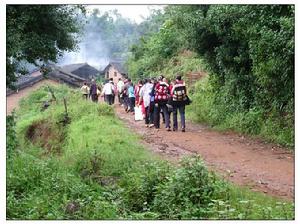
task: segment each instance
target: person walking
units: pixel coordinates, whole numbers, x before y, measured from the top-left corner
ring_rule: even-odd
[[[112,78],[110,78],[110,79],[104,86],[102,92],[102,97],[104,94],[104,101],[110,105],[112,105],[113,101],[113,95],[114,87],[112,83]]]
[[[119,80],[117,84],[117,90],[119,105],[122,105],[123,104],[122,93],[122,89],[124,85],[124,83],[120,77]]]
[[[83,97],[83,99],[84,97],[87,101],[89,93],[90,89],[86,82],[84,82],[83,87],[82,85],[81,90]]]
[[[93,102],[98,102],[97,91],[97,87],[96,83],[94,79],[92,79],[92,83],[90,89],[90,94]]]
[[[173,131],[177,131],[178,130],[177,111],[179,110],[181,122],[181,131],[184,132],[185,132],[185,107],[187,99],[187,92],[185,84],[180,75],[177,75],[175,83],[171,91],[172,100],[173,112]]]
[[[150,116],[150,107],[151,93],[153,89],[153,83],[151,83],[151,79],[147,79],[146,81],[145,79],[145,83],[140,90],[140,95],[139,93],[140,98],[139,101],[139,105],[144,104],[145,110],[145,123],[146,127],[150,127],[150,125],[153,126],[153,116]]]
[[[151,84],[153,84],[152,90],[151,91],[149,95],[150,95],[150,103],[148,108],[149,118],[149,128],[152,128],[154,125],[154,113],[156,109],[155,108],[155,87],[157,83],[157,80],[155,78],[151,78]]]
[[[145,109],[144,104],[142,99],[140,103],[140,94],[141,88],[142,88],[144,84],[142,80],[139,80],[137,86],[136,84],[134,89],[135,101],[135,105],[140,105],[141,107],[142,112],[143,116],[144,118],[145,116]]]
[[[165,82],[163,80],[164,76],[160,76],[158,80],[159,80],[155,87],[155,95],[154,122],[155,127],[158,128],[160,127],[160,110],[162,110],[165,118],[165,127],[167,131],[171,131],[170,127],[170,123],[168,111],[166,104],[167,104],[170,92],[169,91],[169,85]]]
[[[124,81],[124,85],[122,89],[123,102],[124,108],[126,112],[129,110],[129,104],[130,106],[129,101],[128,92],[128,88],[131,82],[131,79],[130,78],[126,78]]]
[[[117,86],[113,81],[113,79],[110,81],[113,87],[112,103],[113,105],[115,103],[115,99],[117,94]]]
[[[101,95],[101,88],[98,84],[97,87],[97,102],[99,102],[99,98]]]
[[[129,82],[128,89],[129,106],[129,111],[127,111],[127,112],[131,111],[130,112],[134,113],[135,101],[134,87],[132,82]]]

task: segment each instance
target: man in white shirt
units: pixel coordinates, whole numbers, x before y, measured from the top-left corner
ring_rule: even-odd
[[[106,102],[110,105],[112,105],[113,101],[113,94],[114,88],[113,83],[113,79],[111,78],[104,86],[102,91],[102,95],[104,95],[104,101]]]
[[[140,90],[140,95],[139,104],[140,106],[142,101],[143,101],[145,109],[145,114],[146,112],[145,119],[145,123],[146,127],[152,127],[154,126],[153,121],[153,116],[151,116],[150,109],[150,101],[151,95],[150,95],[153,88],[153,84],[150,79],[147,79],[147,80]]]

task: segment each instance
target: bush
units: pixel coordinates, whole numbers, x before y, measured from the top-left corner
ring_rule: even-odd
[[[167,180],[166,178],[170,171],[170,167],[168,165],[161,162],[147,162],[139,167],[139,172],[133,172],[126,174],[122,179],[120,185],[123,189],[122,197],[125,204],[128,210],[135,212],[149,212],[153,206],[153,202],[157,193],[157,189],[159,185],[166,182]]]
[[[161,212],[161,218],[172,219],[203,219],[207,218],[207,206],[216,196],[221,194],[222,191],[226,191],[226,188],[221,188],[222,182],[219,181],[213,173],[208,171],[200,157],[193,157],[188,159],[183,160],[180,168],[177,169],[167,177],[167,181],[160,184],[158,188],[154,203],[154,210]]]

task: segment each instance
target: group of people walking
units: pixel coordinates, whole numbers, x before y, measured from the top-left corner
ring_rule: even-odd
[[[104,97],[104,101],[108,103],[110,105],[114,104],[115,100],[115,95],[117,94],[117,90],[115,85],[114,84],[112,79],[107,80],[104,84],[103,86],[96,83],[94,79],[93,78],[90,85],[90,87],[86,81],[81,88],[81,91],[85,99],[89,99],[89,98],[94,102],[98,102],[100,96]]]
[[[119,103],[124,109],[128,113],[134,114],[135,107],[140,108],[142,112],[146,127],[152,128],[153,127],[159,129],[160,125],[161,117],[167,131],[178,131],[179,129],[184,133],[186,128],[185,121],[185,106],[189,104],[190,102],[185,84],[180,75],[177,75],[175,80],[174,80],[169,83],[168,80],[161,75],[157,78],[149,78],[144,80],[140,80],[135,86],[130,78],[119,79],[118,83],[114,84],[112,79],[108,80],[104,85],[101,92],[101,87],[96,85],[95,81],[93,80],[90,89],[86,83],[81,88],[83,95],[87,100],[89,95],[94,102],[98,102],[98,97],[100,96],[104,97],[104,101],[110,105],[114,104],[115,96],[118,96]],[[179,111],[180,117],[180,127],[178,124],[177,116]],[[172,123],[172,129],[170,128]]]

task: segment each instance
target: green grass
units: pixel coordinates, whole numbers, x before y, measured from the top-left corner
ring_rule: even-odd
[[[211,172],[207,170],[200,157],[185,158],[178,167],[160,159],[156,156],[143,148],[139,143],[140,137],[133,133],[115,116],[112,108],[107,105],[91,103],[82,99],[80,93],[65,86],[52,87],[58,100],[54,103],[44,112],[40,112],[40,103],[34,102],[49,99],[47,88],[43,87],[38,90],[22,101],[16,115],[16,138],[8,138],[10,143],[17,139],[19,145],[9,144],[9,156],[7,160],[7,219],[294,219],[293,203],[287,202],[262,195],[229,184]],[[33,142],[28,139],[28,130],[34,125],[36,131],[42,127],[45,131],[50,130],[51,140],[56,147],[45,146],[44,135],[35,134]],[[65,126],[59,122],[64,115],[63,97],[67,98],[68,110],[71,123]],[[14,132],[8,132],[12,137]]]

